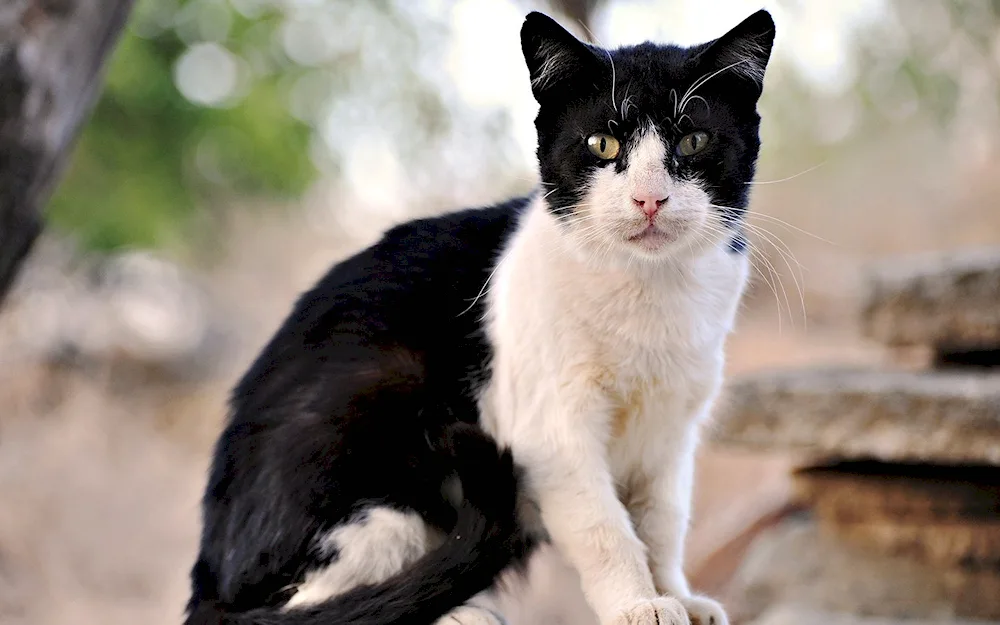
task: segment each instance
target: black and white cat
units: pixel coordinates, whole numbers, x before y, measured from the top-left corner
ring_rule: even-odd
[[[522,46],[539,112],[536,121],[542,189],[531,197],[399,225],[371,247],[335,266],[299,303],[234,391],[231,420],[220,439],[204,500],[204,530],[186,622],[261,625],[495,623],[503,621],[490,604],[490,591],[501,572],[524,562],[537,540],[549,540],[579,572],[585,596],[603,624],[726,624],[725,612],[715,601],[692,594],[681,568],[698,434],[720,388],[726,343],[749,271],[741,225],[759,149],[757,104],[775,33],[770,14],[761,10],[715,41],[689,48],[647,44],[607,50],[582,43],[543,14],[531,13],[521,29]]]

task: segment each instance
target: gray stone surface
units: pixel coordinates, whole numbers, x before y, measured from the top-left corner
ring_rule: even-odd
[[[918,619],[875,617],[865,617],[844,613],[823,611],[791,606],[778,606],[768,611],[753,621],[751,625],[946,625],[988,625],[999,621],[965,620],[959,620],[945,617],[939,618]]]
[[[962,619],[1000,619],[1000,573],[986,570],[975,571],[927,565],[900,557],[888,557],[870,550],[857,549],[823,532],[810,517],[800,516],[790,518],[759,536],[736,574],[724,599],[734,622],[780,623],[770,611],[782,608],[814,613],[828,613],[880,619],[915,619],[952,622]]]
[[[1000,348],[1000,248],[981,248],[946,254],[926,255],[895,260],[875,266],[870,276],[862,316],[863,331],[867,336],[889,345],[930,345],[946,350]]]
[[[808,456],[809,460],[867,458],[896,462],[975,463],[1000,466],[1000,372],[978,371],[969,372],[945,371],[913,372],[831,368],[755,374],[731,380],[717,408],[715,422],[709,433],[714,442],[761,450],[795,451]]]

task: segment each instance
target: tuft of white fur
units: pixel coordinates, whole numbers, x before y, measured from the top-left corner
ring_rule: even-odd
[[[763,84],[766,60],[768,56],[767,51],[761,43],[750,36],[732,41],[720,56],[721,64],[730,67],[733,72],[741,75],[753,81],[759,85]]]
[[[385,507],[374,507],[366,510],[364,514],[333,529],[323,537],[318,545],[320,552],[334,557],[334,561],[326,567],[309,572],[285,607],[294,608],[317,604],[359,585],[381,583],[422,556],[440,540],[417,513],[400,511]]]
[[[545,87],[555,80],[568,64],[572,64],[572,56],[556,43],[549,42],[541,44],[537,52],[537,58],[541,60],[541,64],[536,74],[531,77],[531,84],[534,89],[540,89]]]
[[[431,550],[440,545],[444,538],[440,533],[432,528],[415,512],[405,512],[386,507],[375,506],[329,532],[319,541],[319,551],[335,558],[328,566],[309,572],[292,597],[285,605],[285,609],[303,608],[320,603],[360,585],[381,583],[396,574]],[[496,599],[492,591],[486,591],[476,596],[439,619],[436,623],[442,625],[501,625],[496,612]]]
[[[727,252],[725,236],[711,225],[709,197],[696,183],[671,179],[662,163],[668,146],[650,129],[629,147],[627,170],[618,174],[610,164],[592,178],[583,205],[564,221],[551,214],[541,196],[533,201],[508,245],[487,297],[487,333],[494,347],[491,380],[480,398],[483,426],[502,443],[510,446],[518,463],[526,469],[527,487],[554,545],[579,572],[583,591],[603,625],[646,613],[675,622],[660,595],[673,596],[697,616],[713,617],[717,625],[725,625],[724,611],[713,601],[692,596],[683,573],[683,545],[689,516],[694,456],[699,431],[721,386],[725,340],[731,330],[748,271],[746,257]],[[656,225],[677,235],[658,249],[644,249],[627,239],[648,220],[632,203],[633,193],[663,193],[670,198],[658,215]]]

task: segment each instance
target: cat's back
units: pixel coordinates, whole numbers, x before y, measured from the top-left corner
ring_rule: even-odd
[[[373,351],[383,351],[398,362],[398,356],[405,352],[405,359],[417,359],[422,370],[429,361],[448,374],[464,373],[486,357],[480,329],[483,301],[481,294],[505,242],[528,200],[522,197],[492,207],[468,209],[403,223],[387,231],[379,241],[333,266],[314,287],[301,296],[288,317],[239,384],[234,395],[238,403],[282,393],[290,384],[299,385],[329,374],[329,369],[370,357]]]
[[[332,267],[316,286],[299,300],[292,318],[313,319],[319,327],[333,330],[344,322],[353,330],[351,323],[364,319],[372,332],[379,332],[381,323],[391,324],[391,331],[443,329],[453,327],[456,319],[466,315],[490,274],[506,238],[513,229],[518,215],[526,203],[526,199],[516,199],[496,206],[469,209],[403,223],[387,231],[378,242]]]

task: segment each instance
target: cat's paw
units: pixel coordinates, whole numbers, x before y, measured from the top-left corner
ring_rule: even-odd
[[[728,625],[728,619],[724,608],[716,601],[707,597],[695,595],[685,598],[679,600],[686,609],[692,625]]]
[[[500,615],[492,611],[479,607],[468,605],[464,605],[458,607],[436,621],[434,625],[507,625],[506,620]]]
[[[642,601],[630,607],[613,619],[611,625],[690,625],[690,620],[684,605],[676,599],[669,597],[661,597]]]

